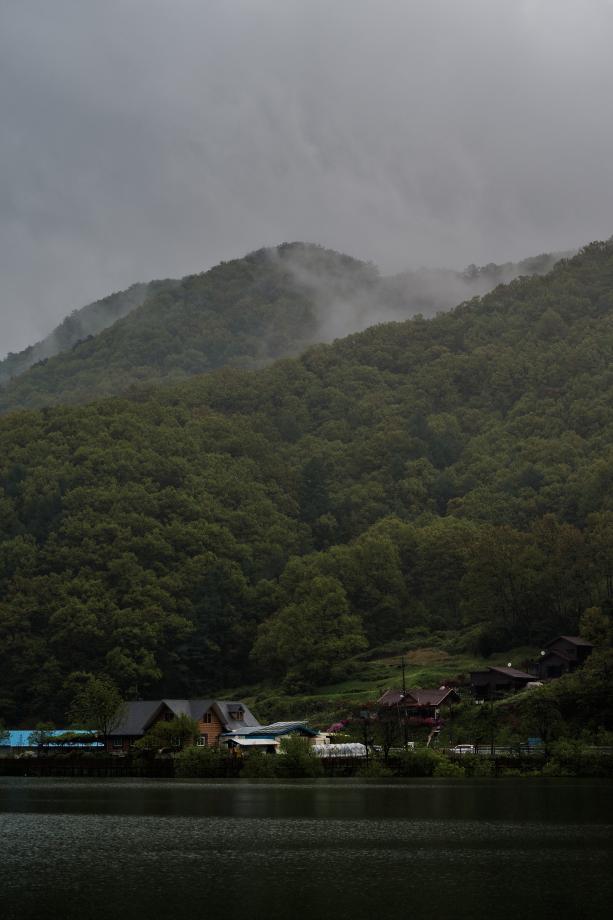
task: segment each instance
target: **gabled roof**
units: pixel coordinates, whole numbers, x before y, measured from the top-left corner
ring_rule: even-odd
[[[126,708],[124,717],[120,725],[115,728],[111,735],[134,736],[144,734],[144,726],[160,705],[160,700],[154,701],[134,701],[126,703]]]
[[[240,730],[246,727],[258,727],[261,725],[245,704],[239,701],[230,701],[214,700],[214,704],[220,716],[220,721],[224,724],[226,731]],[[239,708],[243,710],[244,716],[241,721],[233,720],[229,714]]]
[[[456,691],[452,688],[443,687],[436,689],[412,689],[404,691],[395,689],[389,689],[381,696],[377,702],[378,706],[384,706],[391,707],[403,703],[409,705],[413,704],[417,706],[438,706],[451,695],[458,696]]]
[[[202,699],[190,700],[163,699],[157,700],[127,702],[126,707],[126,714],[121,724],[112,732],[110,736],[136,736],[143,735],[155,721],[165,706],[177,717],[183,715],[199,721],[209,709],[213,708],[216,712],[226,731],[259,726],[259,722],[244,703],[237,701],[229,701],[210,699]],[[244,717],[242,721],[232,720],[229,714],[235,709],[242,709]]]
[[[576,646],[587,647],[593,648],[593,644],[586,640],[582,637],[578,636],[570,636],[562,635],[557,637],[550,642],[544,647],[547,648],[555,643],[561,639],[571,644]]]
[[[448,697],[452,696],[459,699],[457,692],[452,688],[443,687],[438,689],[415,690],[411,689],[408,693],[416,702],[419,706],[437,706],[444,702]]]
[[[497,667],[490,667],[486,670],[502,674],[511,677],[521,679],[526,679],[531,681],[536,679],[535,676],[511,667]]]
[[[377,700],[377,704],[383,706],[392,706],[396,705],[403,700],[404,694],[402,690],[389,689]]]

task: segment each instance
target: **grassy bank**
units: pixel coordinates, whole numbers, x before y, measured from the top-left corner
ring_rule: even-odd
[[[457,635],[441,633],[429,636],[427,645],[419,641],[390,644],[352,659],[349,666],[350,676],[339,682],[323,686],[309,692],[295,693],[285,692],[265,683],[235,687],[220,692],[220,697],[243,699],[262,721],[293,719],[307,719],[315,727],[324,729],[330,724],[355,712],[362,705],[377,700],[389,687],[401,687],[403,679],[401,660],[405,662],[405,681],[407,688],[434,688],[445,684],[458,685],[461,693],[463,684],[468,684],[471,671],[494,665],[505,665],[511,660],[516,667],[539,653],[535,648],[523,647],[492,655],[488,659],[455,647],[463,641]]]

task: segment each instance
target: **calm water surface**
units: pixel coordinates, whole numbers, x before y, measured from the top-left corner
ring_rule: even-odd
[[[0,918],[21,918],[213,918],[289,918],[293,920],[418,918],[613,917],[613,784],[586,780],[425,780],[381,782],[202,782],[118,780],[80,781],[0,778]]]

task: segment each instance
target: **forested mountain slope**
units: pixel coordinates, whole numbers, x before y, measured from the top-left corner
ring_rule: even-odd
[[[61,711],[77,673],[106,671],[126,690],[197,695],[259,673],[291,691],[325,682],[343,673],[351,655],[416,630],[472,628],[480,650],[541,641],[556,632],[575,632],[581,612],[596,605],[611,611],[613,574],[613,244],[594,243],[544,277],[522,279],[433,319],[384,324],[258,371],[226,369],[179,384],[88,405],[9,414],[0,420],[0,650],[0,693],[6,718]]]
[[[142,304],[146,297],[177,284],[173,281],[155,281],[147,283],[138,283],[131,286],[126,290],[112,294],[71,313],[44,339],[18,353],[9,353],[0,363],[0,384],[6,383],[11,379],[24,373],[33,365],[77,346],[81,341],[102,331]]]
[[[365,264],[320,247],[287,244],[275,250],[261,250],[240,259],[218,265],[206,273],[190,276],[156,289],[142,304],[108,329],[44,363],[38,364],[0,390],[0,411],[13,408],[85,401],[100,396],[122,393],[135,383],[175,380],[228,365],[256,367],[280,356],[297,353],[318,338],[317,291],[325,289],[329,302],[353,297],[357,290],[365,291],[376,282],[376,270]]]
[[[173,381],[224,366],[259,367],[279,357],[295,355],[309,345],[365,328],[375,322],[406,318],[420,312],[430,315],[520,274],[543,273],[551,267],[558,257],[546,254],[517,264],[471,266],[464,272],[424,270],[381,279],[374,267],[321,247],[297,243],[257,252],[179,281],[160,281],[132,287],[71,314],[46,340],[0,363],[0,411],[64,403],[85,402],[98,397],[123,393],[136,383]]]

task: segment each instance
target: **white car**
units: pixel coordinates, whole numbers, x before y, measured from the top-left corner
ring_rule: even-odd
[[[465,754],[470,754],[474,753],[474,746],[471,744],[459,744],[450,749],[448,753],[464,755]]]

